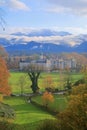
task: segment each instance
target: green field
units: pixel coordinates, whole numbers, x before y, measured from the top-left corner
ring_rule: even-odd
[[[27,74],[19,72],[11,72],[10,75],[9,82],[13,93],[18,93],[19,95],[21,90],[19,85],[19,83],[18,85],[19,79],[21,76],[25,76],[26,81],[26,85],[24,87],[24,91],[25,93],[30,92],[32,92],[30,88],[30,85],[31,83],[27,75]]]
[[[36,128],[40,123],[41,122],[46,119],[55,119],[54,117],[47,112],[38,107],[35,107],[37,106],[30,104],[32,103],[28,103],[26,100],[26,97],[6,97],[4,101],[5,103],[10,105],[15,111],[16,112],[16,116],[14,120],[13,119],[13,124],[18,128],[14,130],[33,130],[37,129]],[[49,107],[54,111],[58,111],[57,112],[63,111],[66,107],[67,105],[67,101],[65,96],[61,95],[54,95],[54,102],[50,104],[49,103]],[[32,99],[32,100],[38,103],[43,105],[42,102],[42,98],[41,96],[37,96]],[[15,129],[11,129],[13,130]]]
[[[6,103],[10,105],[15,110],[16,114],[16,116],[13,122],[16,126],[20,126],[19,129],[16,129],[18,130],[21,129],[19,130],[24,130],[23,128],[23,127],[27,128],[25,130],[34,130],[36,127],[40,122],[41,121],[45,119],[50,119],[48,118],[53,119],[55,118],[46,112],[34,106],[30,103],[28,103],[26,102],[26,98],[20,97],[8,97],[3,101]]]
[[[18,84],[19,78],[23,75],[24,75],[26,82],[25,86],[24,87],[24,93],[32,93],[32,91],[30,87],[31,86],[31,82],[27,74],[26,73],[16,72],[12,72],[11,71],[10,76],[9,82],[12,89],[12,92],[15,93],[20,93],[21,90],[19,85]],[[55,88],[57,88],[61,90],[62,88],[63,90],[63,86],[61,86],[60,79],[60,74],[56,72],[52,72],[54,73],[41,73],[41,74],[38,81],[39,86],[42,92],[44,89],[43,85],[44,87],[43,83],[44,85],[44,78],[48,76],[49,75],[53,76],[52,77]],[[78,73],[73,73],[71,74],[72,80],[72,82],[74,82],[78,80],[79,79],[81,79],[82,75]]]
[[[49,103],[48,107],[52,110],[57,112],[61,112],[62,111],[66,108],[67,104],[67,100],[66,96],[62,95],[56,95],[58,94],[52,96],[54,96],[54,101],[50,103]],[[32,100],[41,105],[43,105],[43,103],[42,96],[35,96],[37,97],[33,97]]]
[[[13,110],[14,109],[16,113],[15,121],[14,119],[13,124],[17,126],[17,128],[13,130],[31,130],[35,130],[35,129],[42,120],[49,119],[53,119],[55,118],[44,110],[35,106],[30,103],[26,102],[26,98],[24,97],[8,97],[6,98],[5,98],[4,102],[12,106]],[[24,93],[32,93],[31,88],[30,89],[31,82],[27,74],[26,73],[18,72],[10,72],[10,76],[9,81],[12,91],[12,93],[19,94],[21,93],[21,90],[18,81],[19,83],[19,78],[24,75],[26,82],[26,84],[24,86]],[[67,101],[65,96],[63,95],[54,95],[54,102],[49,104],[49,106],[53,111],[57,111],[58,112],[62,111],[66,108],[67,104]],[[51,75],[56,88],[61,89],[59,90],[63,89],[63,86],[59,85],[60,79],[60,74],[58,73],[41,73],[41,74],[38,81],[39,86],[41,91],[45,90],[43,86],[44,86],[44,82],[43,84],[44,79],[47,75]],[[82,76],[81,74],[73,73],[72,76],[72,82],[74,82],[81,78]],[[41,96],[37,96],[33,98],[34,101],[42,105],[42,100]]]

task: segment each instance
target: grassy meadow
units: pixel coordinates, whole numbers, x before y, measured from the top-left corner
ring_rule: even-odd
[[[24,93],[32,93],[32,91],[30,87],[31,86],[31,82],[28,75],[26,73],[18,72],[11,72],[10,75],[9,82],[13,93],[18,93],[18,95],[21,91],[19,83],[19,78],[22,76],[24,76],[25,82],[24,89]],[[64,89],[64,85],[63,87],[62,82],[60,79],[60,74],[56,72],[52,72],[54,73],[41,73],[40,78],[39,76],[38,84],[39,86],[41,91],[45,90],[44,89],[44,80],[47,76],[51,75],[53,82],[53,83],[56,89],[57,87],[59,90]],[[81,79],[82,75],[79,73],[72,73],[71,75],[72,81],[73,83],[78,80]]]
[[[62,111],[66,108],[67,104],[68,100],[67,102],[67,97],[63,95],[61,95],[55,94],[54,96],[53,94],[54,100],[53,102],[49,102],[49,103],[48,107],[52,110],[57,112],[61,112]],[[42,96],[35,96],[37,97],[33,97],[32,100],[41,105],[43,105],[43,103]]]
[[[20,127],[16,130],[34,130],[35,127],[36,129],[37,124],[41,123],[39,122],[45,119],[53,119],[55,118],[48,113],[34,106],[30,103],[28,103],[26,102],[26,98],[22,97],[8,97],[6,98],[5,98],[4,102],[8,104],[15,110],[16,114],[16,116],[13,122],[15,125],[15,126],[19,126]],[[25,129],[22,128],[25,127]]]
[[[16,114],[16,116],[13,122],[14,125],[16,126],[15,129],[11,129],[14,130],[35,130],[37,126],[42,120],[49,119],[55,119],[54,117],[47,112],[43,110],[42,109],[37,107],[32,104],[27,102],[25,97],[18,96],[18,97],[13,96],[11,97],[6,97],[4,101],[5,103],[10,105],[15,110]],[[24,85],[24,93],[32,93],[30,86],[31,86],[31,82],[27,74],[26,73],[18,72],[10,72],[9,84],[10,84],[12,91],[12,93],[19,94],[21,93],[21,89],[19,84],[19,80],[21,76],[25,76],[24,77],[23,81],[26,81]],[[60,78],[60,74],[56,72],[52,73],[41,73],[40,77],[39,78],[38,82],[40,89],[40,91],[43,91],[45,89],[44,86],[44,78],[45,78],[50,75],[52,76],[52,79],[54,83],[55,87],[55,88],[62,89],[63,89],[63,86],[61,86]],[[52,110],[57,111],[59,112],[64,110],[66,108],[67,104],[67,100],[65,96],[63,95],[54,95],[54,102],[49,104],[49,106]],[[74,82],[81,78],[83,76],[80,74],[76,73],[72,73],[72,82]],[[40,96],[35,96],[37,97],[33,97],[33,100],[38,103],[42,105],[42,97]]]

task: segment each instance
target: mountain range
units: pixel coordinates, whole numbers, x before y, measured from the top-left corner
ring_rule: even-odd
[[[82,53],[87,52],[87,35],[74,35],[68,32],[58,32],[50,30],[42,30],[38,31],[33,31],[25,33],[26,32],[18,32],[7,35],[2,36],[1,34],[0,37],[0,45],[4,47],[6,48],[4,49],[6,49],[8,53],[12,54],[23,53],[27,54],[34,53],[53,53],[72,52]]]

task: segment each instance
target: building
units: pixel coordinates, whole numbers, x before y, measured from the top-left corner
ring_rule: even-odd
[[[47,60],[49,59],[43,59],[42,57],[38,60],[34,60],[20,61],[19,66],[21,71],[22,70],[24,69],[22,68],[29,66],[29,65],[41,67],[42,67],[44,71],[45,70],[49,71],[53,69],[55,70],[56,68],[56,70],[59,69],[63,69],[67,68],[67,67],[71,69],[75,69],[76,68],[76,64],[77,64],[75,59],[74,58],[68,59],[62,59],[64,58],[56,59],[51,59]]]
[[[51,63],[50,60],[44,60],[40,59],[40,60],[26,61],[20,61],[19,66],[20,70],[22,70],[26,67],[31,66],[37,66],[38,68],[36,69],[42,68],[44,70],[50,71],[51,67]]]

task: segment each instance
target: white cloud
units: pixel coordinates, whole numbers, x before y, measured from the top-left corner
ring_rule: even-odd
[[[3,0],[3,1],[4,2],[0,1],[0,5],[3,6],[5,6],[9,8],[9,9],[16,10],[23,10],[27,11],[31,9],[25,4],[25,3],[20,0],[8,0],[8,3],[7,0]]]
[[[64,28],[63,26],[63,28],[59,27],[59,28],[57,27],[51,28],[51,31],[55,32],[54,31],[58,32],[62,30],[66,32],[72,33],[73,31],[73,34],[72,35],[60,36],[56,35],[55,37],[54,35],[48,36],[31,36],[30,38],[28,34],[31,33],[36,32],[37,35],[38,32],[42,32],[40,31],[44,29],[42,28],[37,28],[39,29],[35,28],[26,28],[28,27],[22,28],[15,28],[17,27],[8,29],[6,29],[10,31],[7,31],[11,33],[9,34],[7,33],[6,35],[5,33],[1,35],[0,33],[0,37],[4,37],[5,38],[6,36],[6,39],[11,40],[13,38],[15,38],[17,42],[18,41],[23,41],[24,45],[26,42],[34,41],[39,42],[44,44],[45,43],[49,43],[60,44],[62,43],[67,44],[71,46],[77,45],[82,43],[84,39],[85,40],[87,41],[87,34],[86,36],[87,32],[87,27],[83,28],[79,28],[67,27]],[[13,35],[9,35],[12,33],[18,33],[16,32],[20,32],[26,35],[19,36]],[[84,34],[81,33],[85,32],[84,33]],[[78,32],[80,33],[77,33]]]
[[[55,31],[56,30],[62,31],[61,30],[72,33],[73,34],[79,35],[80,34],[87,34],[87,26],[83,27],[70,27],[64,26],[66,27],[54,27]]]
[[[83,39],[86,40],[87,40],[87,38],[83,35],[74,35],[60,36],[35,36],[31,37],[27,36],[20,36],[8,35],[4,35],[0,34],[0,39],[2,37],[7,39],[10,40],[14,38],[16,41],[16,42],[19,41],[23,42],[24,44],[31,41],[34,41],[42,43],[42,44],[49,43],[57,44],[57,45],[62,43],[67,44],[71,46],[77,45],[82,43]]]
[[[53,13],[51,12],[56,13],[60,13],[61,11],[61,13],[65,11],[66,10],[68,12],[71,10],[67,8],[67,9],[63,7],[52,6],[50,7],[46,7],[48,8],[44,9],[45,11],[49,12]]]
[[[53,12],[57,12],[55,13],[59,12],[57,13],[62,12],[69,12],[73,14],[74,13],[75,14],[82,15],[86,16],[87,14],[87,0],[46,0],[48,1],[51,8],[50,11]]]

